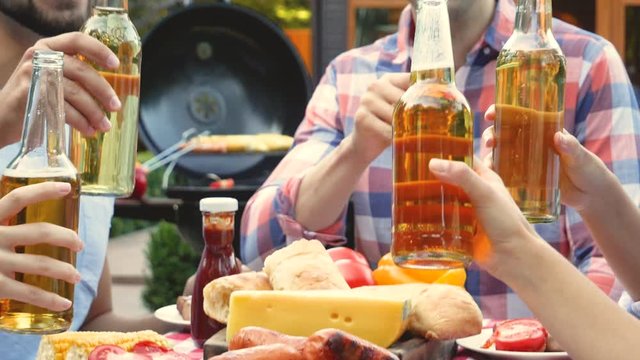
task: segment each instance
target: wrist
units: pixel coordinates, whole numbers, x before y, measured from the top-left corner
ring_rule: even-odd
[[[358,146],[356,137],[353,134],[348,136],[341,142],[340,147],[345,160],[358,168],[366,169],[385,149],[385,147],[379,148],[373,148],[373,142],[364,146]]]
[[[554,250],[547,245],[541,238],[534,234],[527,232],[523,237],[512,242],[514,244],[507,249],[503,249],[501,252],[496,251],[493,263],[494,265],[486,269],[492,275],[514,288],[521,284],[529,283],[536,276],[532,270],[540,266],[542,260],[549,252]]]

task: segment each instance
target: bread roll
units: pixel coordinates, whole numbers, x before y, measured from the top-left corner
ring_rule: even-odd
[[[482,313],[470,294],[461,287],[441,284],[406,284],[402,285],[369,286],[357,288],[352,291],[388,298],[397,298],[410,299],[412,304],[409,319],[408,330],[427,339],[450,340],[475,335],[481,332],[482,326]]]
[[[267,276],[264,272],[244,272],[238,274],[222,277],[212,281],[204,287],[203,291],[204,299],[203,304],[204,312],[210,317],[221,323],[226,324],[229,313],[229,300],[233,291],[240,290],[273,290]]]
[[[283,248],[276,251],[266,258],[264,264],[264,269],[274,290],[312,290],[335,289],[346,289],[350,288],[324,247],[319,241],[300,239]]]

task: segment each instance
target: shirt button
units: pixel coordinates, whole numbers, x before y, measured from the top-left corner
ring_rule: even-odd
[[[489,55],[491,51],[491,49],[487,46],[488,47],[484,47],[483,50],[484,55]]]

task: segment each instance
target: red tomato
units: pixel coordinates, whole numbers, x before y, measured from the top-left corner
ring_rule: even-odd
[[[234,187],[235,186],[235,182],[233,178],[229,178],[227,179],[223,179],[216,181],[214,181],[209,184],[209,188],[214,189],[229,189]]]
[[[494,326],[494,332],[493,337],[495,344],[496,350],[530,352],[539,352],[545,350],[548,334],[546,330],[538,320],[534,319],[515,319],[502,322]]]
[[[350,288],[354,288],[364,286],[375,285],[371,268],[367,265],[361,263],[350,259],[341,259],[334,261],[342,275],[345,279]]]
[[[133,353],[142,354],[165,353],[170,350],[163,346],[159,345],[152,341],[145,340],[139,342],[134,345],[132,351]]]
[[[141,199],[146,192],[147,186],[147,174],[145,169],[140,165],[135,165],[135,176],[134,181],[135,179],[134,187],[133,191],[130,197],[136,199]]]
[[[88,360],[107,360],[110,354],[125,354],[126,350],[118,346],[114,345],[100,345],[93,349],[89,355]]]
[[[354,261],[360,263],[369,267],[369,264],[363,254],[352,249],[345,247],[336,247],[326,250],[329,254],[334,262],[338,260],[345,259]]]

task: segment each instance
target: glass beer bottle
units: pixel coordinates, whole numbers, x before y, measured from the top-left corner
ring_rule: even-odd
[[[83,194],[125,197],[131,194],[134,184],[134,173],[137,147],[139,95],[140,91],[141,43],[138,33],[128,16],[126,0],[97,0],[93,9],[93,14],[82,27],[81,32],[91,35],[109,47],[119,58],[120,66],[116,72],[97,68],[100,73],[113,87],[122,105],[120,111],[106,113],[112,127],[107,133],[98,132],[94,137],[86,137],[74,130],[72,136],[71,157],[80,174]]]
[[[559,195],[559,156],[554,152],[553,135],[564,127],[564,91],[566,76],[566,61],[561,50],[552,33],[552,7],[551,0],[518,0],[517,11],[514,31],[500,53],[497,61],[496,84],[496,145],[493,155],[495,168],[526,218],[532,223],[544,223],[556,221],[560,208]]]
[[[17,225],[31,223],[50,223],[68,228],[77,232],[79,212],[79,180],[77,171],[66,154],[65,139],[64,99],[62,86],[63,52],[36,51],[34,55],[32,80],[29,91],[20,153],[6,168],[0,182],[0,194],[4,196],[16,188],[49,181],[71,183],[71,192],[63,198],[41,202],[28,206],[10,219],[8,225]],[[72,308],[59,313],[33,305],[10,299],[0,299],[3,304],[0,313],[0,330],[21,333],[43,334],[61,332],[69,328],[73,315]],[[15,273],[15,280],[59,295],[73,301],[74,285],[64,281],[45,276],[20,273]],[[19,253],[50,257],[75,265],[75,253],[69,249],[48,244],[37,244],[26,246],[16,246],[15,251]]]
[[[431,174],[428,167],[429,161],[434,158],[462,161],[472,167],[473,149],[472,114],[465,98],[455,85],[455,71],[447,4],[446,0],[433,1],[419,0],[417,4],[417,17],[411,73],[411,85],[396,106],[393,117],[393,134],[392,253],[394,261],[400,266],[416,268],[452,268],[466,266],[471,260],[472,239],[476,224],[474,212],[468,198],[460,188],[442,183]]]

